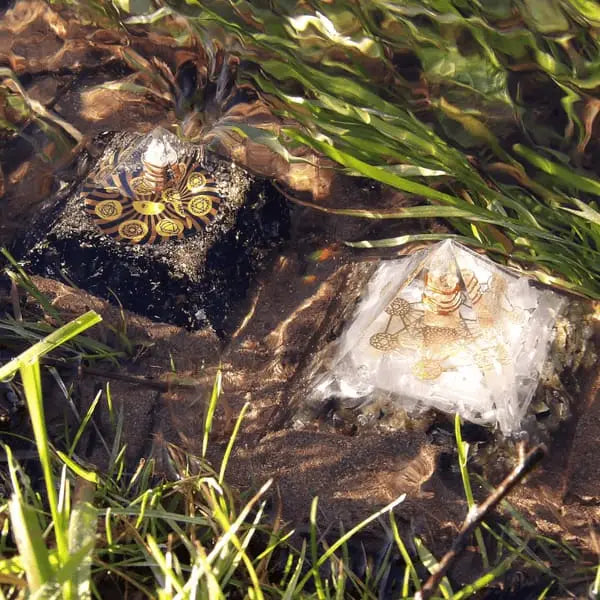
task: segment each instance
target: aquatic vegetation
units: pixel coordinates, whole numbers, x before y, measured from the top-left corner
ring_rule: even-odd
[[[223,117],[217,124],[218,135],[232,145],[247,137],[260,141],[291,161],[296,148],[306,145],[332,159],[348,172],[376,179],[433,206],[401,206],[386,218],[418,218],[425,214],[447,219],[463,240],[487,249],[495,259],[533,270],[538,278],[594,297],[599,297],[600,218],[596,199],[600,190],[597,142],[593,134],[598,110],[596,72],[600,64],[598,34],[600,11],[593,3],[565,0],[524,2],[519,10],[509,1],[485,4],[455,0],[423,0],[403,2],[348,0],[331,4],[314,0],[302,3],[278,2],[276,6],[266,2],[175,0],[155,12],[149,2],[117,3],[119,18],[107,9],[94,15],[105,24],[119,20],[122,26],[173,36],[188,43],[193,35],[206,51],[208,80],[217,86],[217,100],[226,106],[231,61],[223,60],[223,51],[234,58],[237,85],[254,87],[282,121],[281,126],[269,129]],[[408,237],[351,242],[356,247],[396,246],[426,237]],[[74,2],[78,9],[90,14],[93,7]],[[200,112],[207,102],[206,97],[197,105]]]

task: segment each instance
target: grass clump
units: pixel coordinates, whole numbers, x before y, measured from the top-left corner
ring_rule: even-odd
[[[218,472],[203,458],[188,456],[172,446],[167,450],[171,481],[157,476],[154,460],[142,461],[134,472],[128,475],[124,460],[125,448],[118,435],[114,441],[110,470],[102,475],[83,465],[77,455],[76,440],[68,453],[55,449],[49,441],[44,418],[39,361],[45,354],[101,320],[93,311],[63,326],[1,368],[0,376],[3,381],[19,372],[42,469],[45,494],[40,492],[13,456],[10,447],[5,445],[12,493],[0,509],[5,515],[2,545],[4,559],[0,563],[0,580],[4,596],[84,598],[126,593],[127,588],[135,588],[146,597],[177,598],[220,598],[238,594],[261,599],[276,591],[276,597],[298,597],[304,588],[327,588],[333,583],[322,578],[321,569],[337,558],[335,554],[353,534],[401,502],[401,497],[356,527],[319,554],[315,521],[311,536],[312,568],[307,564],[306,545],[298,554],[287,545],[292,532],[282,533],[276,524],[265,524],[266,495],[273,482],[269,481],[244,502],[224,481],[228,458],[246,408],[241,412]],[[221,385],[218,375],[206,414],[203,442],[205,452]],[[289,555],[275,582],[269,566],[275,552]],[[331,580],[339,588],[348,576],[341,574]],[[81,422],[85,427],[91,418],[89,412]]]
[[[104,474],[96,471],[77,454],[81,430],[91,424],[98,397],[82,420],[72,442],[61,451],[47,436],[39,365],[44,355],[99,322],[99,315],[91,312],[59,328],[0,368],[1,380],[19,376],[30,417],[42,475],[38,481],[29,474],[29,467],[16,460],[9,445],[5,445],[9,496],[0,503],[3,522],[0,538],[0,598],[83,598],[126,597],[135,591],[145,598],[181,598],[422,598],[439,597],[461,599],[502,583],[504,575],[517,565],[531,574],[540,589],[540,599],[552,589],[567,590],[571,581],[554,566],[581,561],[576,551],[543,537],[509,504],[503,510],[511,519],[499,522],[486,512],[474,534],[481,560],[480,573],[470,584],[457,586],[446,575],[428,592],[428,582],[448,560],[438,561],[420,537],[401,535],[393,510],[404,501],[404,495],[335,539],[321,535],[317,521],[318,501],[315,497],[310,513],[310,535],[302,541],[280,523],[279,510],[273,510],[270,480],[255,492],[240,493],[226,484],[227,464],[247,406],[240,413],[218,470],[203,457],[194,457],[170,445],[165,449],[166,463],[159,469],[154,458],[141,461],[131,473],[125,463],[125,443],[121,438],[122,414],[115,414],[112,402],[108,403],[116,433],[112,444],[110,466]],[[362,568],[356,570],[356,537],[363,528],[379,523],[382,549],[376,557],[365,557]],[[468,446],[461,438],[458,419],[456,429],[460,467],[470,514],[477,510],[468,472]],[[206,409],[202,445],[204,455],[208,446],[214,412],[221,390],[219,374]],[[591,581],[595,575],[590,569],[577,576]]]

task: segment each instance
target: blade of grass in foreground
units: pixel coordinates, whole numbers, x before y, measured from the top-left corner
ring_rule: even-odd
[[[455,417],[455,433],[459,463],[459,466],[469,512],[476,506],[473,494],[467,464],[467,460],[469,445],[462,440],[461,425],[461,420],[458,414]],[[489,561],[486,547],[484,542],[482,533],[479,527],[475,532],[477,543],[480,551],[484,569],[489,570]]]
[[[590,596],[595,599],[600,598],[600,563],[596,569],[596,573],[594,581],[590,589]]]
[[[392,529],[394,539],[402,557],[406,565],[406,572],[410,574],[410,578],[412,579],[415,590],[419,590],[421,586],[420,580],[416,569],[405,544],[400,535],[396,521],[392,512],[390,512],[390,522]],[[408,597],[408,580],[406,577],[403,587],[403,597]]]
[[[414,542],[417,552],[421,561],[430,573],[433,573],[439,569],[439,564],[436,558],[424,544],[420,538],[415,537]],[[453,596],[453,592],[448,578],[445,575],[438,586],[443,596],[447,600]]]
[[[56,576],[62,568],[70,562],[68,511],[69,503],[60,503],[52,470],[51,454],[44,413],[41,382],[40,358],[49,352],[100,321],[101,317],[96,313],[91,311],[72,322],[63,326],[0,368],[0,381],[12,377],[18,369],[21,376],[27,408],[30,416],[36,446],[43,474],[50,511],[52,519],[58,559],[58,564],[52,567],[52,577]],[[38,565],[37,569],[26,570],[28,581],[32,581],[34,585],[47,585],[49,578],[46,563],[50,564],[48,556],[50,552],[43,543],[43,538],[24,503],[15,495],[11,501],[11,514],[14,534],[16,538],[21,540],[19,550],[23,553],[25,560]],[[74,598],[74,581],[68,577],[62,587],[64,598]],[[86,556],[81,557],[87,560]]]
[[[23,566],[27,574],[27,579],[30,591],[35,592],[51,579],[52,572],[37,513],[33,508],[25,504],[20,485],[17,479],[13,456],[9,446],[4,446],[10,470],[13,487],[13,494],[8,504],[12,529]]]
[[[76,336],[101,321],[103,319],[94,311],[89,311],[80,317],[63,326],[56,330],[12,360],[4,365],[0,367],[0,381],[4,381],[12,377],[17,370],[24,364],[31,364]]]
[[[23,384],[26,401],[31,420],[35,440],[44,477],[50,510],[52,517],[58,553],[61,562],[65,562],[69,556],[66,529],[65,516],[59,506],[52,469],[49,442],[46,429],[42,398],[40,366],[37,357],[31,362],[24,362],[20,364],[19,368]]]
[[[205,413],[202,444],[202,458],[205,458],[208,447],[208,443],[217,402],[221,393],[222,375],[220,369],[217,373],[213,386],[209,403],[206,409]]]
[[[250,406],[250,403],[245,403],[241,410],[234,427],[232,434],[231,434],[222,460],[218,478],[219,485],[223,485],[224,481],[225,473],[230,456],[242,422],[247,411]]]

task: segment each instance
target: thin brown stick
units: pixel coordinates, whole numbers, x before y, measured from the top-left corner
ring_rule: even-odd
[[[151,388],[160,391],[167,392],[178,389],[197,389],[204,384],[203,380],[187,378],[187,380],[178,379],[176,374],[169,374],[166,380],[163,380],[141,375],[133,375],[121,372],[100,369],[79,365],[78,369],[81,375],[88,375],[105,379],[115,380]],[[52,358],[44,357],[43,364],[57,366],[64,366],[63,362]],[[212,370],[212,367],[206,367],[205,370]],[[225,372],[228,369],[220,369]]]
[[[167,392],[176,389],[197,389],[201,383],[200,381],[180,381],[174,380],[163,381],[144,376],[131,375],[87,367],[80,367],[82,373],[85,374],[110,379],[122,381],[128,383],[139,385]]]
[[[539,444],[521,458],[518,464],[482,504],[473,506],[467,515],[459,532],[450,549],[438,564],[438,568],[430,576],[420,591],[415,594],[415,600],[428,600],[438,588],[441,581],[457,558],[464,549],[471,536],[484,519],[534,467],[546,455],[547,451],[545,444]]]

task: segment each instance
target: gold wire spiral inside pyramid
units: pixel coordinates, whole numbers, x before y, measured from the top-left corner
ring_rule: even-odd
[[[120,155],[116,151],[110,162],[115,167],[111,174],[99,180],[90,179],[84,184],[82,193],[86,211],[101,231],[117,240],[133,244],[152,244],[173,239],[181,239],[188,235],[201,232],[216,218],[221,201],[214,179],[197,163],[190,159],[178,161],[173,150],[167,159],[146,149],[146,153],[138,152],[138,161],[132,168],[119,168]]]
[[[492,275],[482,284],[471,270],[462,270],[459,274],[451,263],[440,266],[433,265],[419,274],[422,279],[422,291],[418,300],[410,302],[398,295],[386,307],[387,320],[385,328],[370,337],[369,344],[380,352],[413,351],[415,358],[411,372],[419,379],[436,379],[449,367],[445,362],[462,353],[470,354],[474,363],[485,370],[495,360],[504,365],[508,359],[507,350],[500,337],[496,336],[491,329],[501,314],[509,316],[514,312],[506,292],[506,281],[497,275]]]

